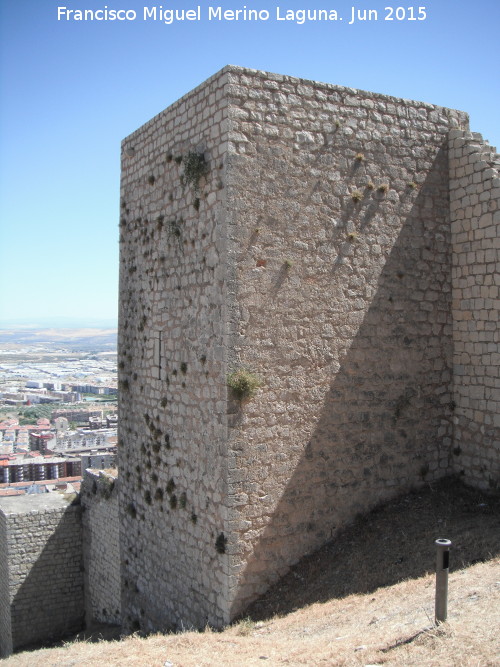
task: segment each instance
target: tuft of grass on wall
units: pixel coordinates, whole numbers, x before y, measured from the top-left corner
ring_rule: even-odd
[[[227,379],[227,384],[235,396],[240,400],[246,400],[253,397],[262,384],[259,378],[253,373],[246,369],[242,368],[231,373]]]
[[[362,200],[363,198],[363,194],[361,191],[357,190],[356,190],[352,192],[351,197],[354,202],[358,202]]]

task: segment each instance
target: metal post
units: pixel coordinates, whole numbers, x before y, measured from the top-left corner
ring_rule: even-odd
[[[435,606],[435,621],[436,625],[447,620],[448,577],[449,571],[449,552],[451,545],[451,540],[441,538],[434,541],[437,548],[436,579]]]

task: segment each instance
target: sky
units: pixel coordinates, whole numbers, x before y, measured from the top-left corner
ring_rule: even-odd
[[[354,4],[340,0],[245,0],[226,0],[164,0],[162,4],[123,0],[100,2],[81,0],[0,0],[0,326],[36,324],[115,325],[118,311],[118,247],[120,144],[122,139],[228,63],[457,108],[469,112],[472,131],[478,131],[495,146],[500,146],[500,39],[500,0],[420,0],[423,5],[390,4],[390,0]],[[269,13],[268,21],[208,21],[209,6],[225,10],[256,9]],[[76,21],[67,10],[103,10],[127,11],[128,20]],[[335,9],[342,21],[299,23],[299,9]],[[201,20],[167,23],[158,19],[160,10],[192,10],[200,6]],[[376,10],[378,20],[350,22],[352,8]],[[144,7],[157,9],[157,20],[144,20]],[[277,8],[282,19],[288,11],[296,20],[278,20]]]

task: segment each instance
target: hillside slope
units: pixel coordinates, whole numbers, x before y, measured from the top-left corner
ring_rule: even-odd
[[[115,642],[73,642],[57,648],[21,653],[5,661],[6,666],[31,667],[41,665],[60,667],[96,665],[139,665],[187,667],[274,665],[349,666],[394,665],[492,667],[500,664],[500,498],[484,496],[452,480],[446,480],[437,487],[427,487],[387,504],[360,518],[332,543],[298,563],[291,572],[248,611],[248,617],[222,632],[187,632],[171,636],[131,637]],[[445,536],[453,541],[450,578],[448,622],[437,628],[433,627],[434,605],[434,539]]]

